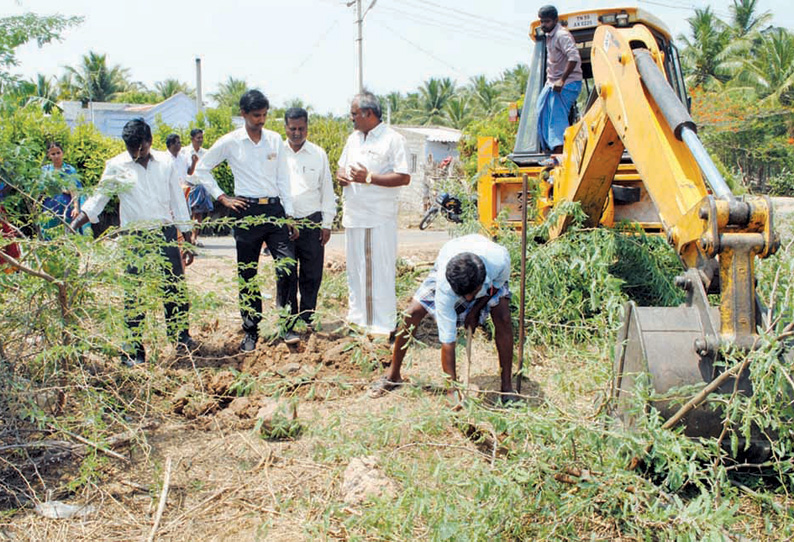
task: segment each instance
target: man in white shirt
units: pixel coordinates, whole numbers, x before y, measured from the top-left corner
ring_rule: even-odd
[[[473,328],[484,323],[489,314],[494,322],[495,338],[501,373],[501,389],[503,401],[514,399],[511,379],[513,348],[513,334],[509,303],[510,299],[509,280],[511,268],[508,250],[477,233],[449,240],[440,250],[432,270],[416,292],[406,312],[406,316],[401,330],[397,333],[392,353],[392,361],[386,374],[370,388],[370,396],[377,397],[400,386],[403,382],[400,372],[409,337],[428,313],[435,317],[441,348],[441,363],[443,371],[453,381],[457,379],[455,353],[457,327]],[[451,390],[451,398],[456,399],[455,391]]]
[[[196,127],[190,131],[191,143],[189,146],[183,148],[181,152],[188,166],[187,173],[187,184],[189,185],[188,200],[188,204],[192,218],[199,224],[194,232],[194,244],[200,247],[204,246],[198,240],[201,225],[205,216],[214,210],[212,199],[204,185],[193,179],[195,168],[199,160],[206,154],[207,150],[202,147],[204,139],[204,133],[202,129]]]
[[[277,306],[281,309],[289,306],[292,316],[282,316],[283,339],[288,344],[297,344],[301,338],[292,331],[297,306],[290,306],[289,297],[296,279],[294,247],[292,241],[298,237],[298,232],[290,220],[294,212],[291,198],[289,174],[283,142],[279,134],[264,128],[269,106],[269,100],[259,90],[249,90],[240,98],[240,114],[244,120],[244,126],[219,138],[196,165],[193,177],[207,188],[211,196],[232,211],[231,215],[239,221],[234,229],[240,285],[239,294],[244,336],[240,349],[244,352],[254,351],[258,337],[258,325],[261,320],[262,296],[256,281],[258,262],[263,243],[267,245],[276,262]],[[209,172],[224,160],[228,162],[234,177],[234,198],[225,194]]]
[[[171,133],[166,138],[166,146],[179,180],[180,185],[183,189],[187,183],[188,167],[188,163],[186,157],[180,152],[182,149],[181,139],[179,135],[175,133]]]
[[[185,199],[179,185],[178,174],[168,153],[151,151],[152,136],[150,128],[142,119],[134,119],[124,126],[122,135],[127,151],[107,161],[95,194],[85,202],[80,213],[70,225],[75,231],[88,222],[97,223],[99,215],[114,194],[119,197],[121,228],[145,239],[148,234],[157,239],[157,248],[167,262],[162,270],[165,280],[162,286],[168,334],[180,348],[191,350],[197,346],[188,333],[188,306],[182,256],[176,242],[178,228],[182,233],[187,244],[192,240],[190,217]],[[139,288],[134,287],[134,281],[125,281],[125,307],[126,321],[132,336],[131,344],[125,349],[123,360],[129,366],[145,363],[145,352],[138,327],[145,316],[139,313],[137,295]],[[127,266],[127,273],[133,277],[140,274],[134,263]],[[186,251],[184,265],[190,265],[193,260],[192,251]]]
[[[291,293],[290,302],[292,306],[299,306],[299,315],[307,324],[311,324],[317,303],[317,297],[322,280],[324,259],[324,247],[330,239],[332,225],[336,212],[336,199],[327,154],[321,147],[307,140],[308,130],[308,112],[302,108],[290,108],[285,113],[285,130],[287,137],[285,148],[290,175],[291,188],[294,210],[294,217],[304,223],[299,226],[299,236],[295,241],[295,251],[298,264],[298,283]],[[298,287],[300,291],[300,305],[297,298]]]
[[[395,274],[396,270],[398,189],[410,183],[404,138],[381,121],[382,110],[378,99],[370,91],[354,96],[349,114],[356,130],[349,136],[338,163],[337,178],[343,189],[344,202],[342,223],[345,228],[349,302],[348,321],[373,334],[391,334],[396,328],[396,311]]]

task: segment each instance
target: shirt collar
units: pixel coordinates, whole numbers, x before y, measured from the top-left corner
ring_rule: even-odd
[[[250,137],[246,128],[243,126],[238,130],[237,139],[240,140],[246,140],[250,141],[253,145],[257,145]],[[265,139],[265,131],[262,127],[261,132],[260,145]]]
[[[374,136],[376,138],[382,134],[385,129],[385,123],[380,122],[366,134],[367,141],[369,138]],[[365,139],[365,135],[363,132],[359,132],[362,139]]]

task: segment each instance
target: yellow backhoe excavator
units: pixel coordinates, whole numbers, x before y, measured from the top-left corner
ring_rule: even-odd
[[[535,197],[527,201],[541,221],[560,202],[579,202],[587,217],[586,226],[607,225],[626,220],[640,225],[645,231],[665,234],[686,270],[675,282],[686,291],[686,303],[679,307],[639,307],[629,302],[616,348],[614,396],[625,417],[625,404],[640,373],[649,375],[654,390],[661,395],[676,387],[713,381],[722,369],[715,361],[721,348],[730,347],[742,350],[753,348],[764,309],[755,295],[754,260],[774,254],[779,244],[773,226],[773,211],[768,197],[735,197],[699,140],[687,106],[688,100],[677,52],[665,25],[639,8],[586,10],[559,17],[575,38],[581,55],[584,78],[582,113],[572,111],[573,123],[565,132],[563,152],[556,165],[544,165],[549,156],[539,152],[536,103],[546,78],[544,35],[537,21],[531,24],[530,36],[535,45],[515,148],[509,158],[515,166],[500,165],[497,142],[491,137],[478,140],[478,166],[483,173],[478,184],[478,209],[481,221],[489,227],[500,213],[518,227],[523,213],[522,178],[525,174],[533,185]],[[688,436],[714,436],[722,429],[722,419],[705,403],[682,419]],[[725,381],[719,390],[730,393],[737,383],[745,393],[753,393],[747,373]],[[653,404],[667,418],[679,408],[665,400]],[[563,216],[552,229],[551,236],[563,234],[569,222]],[[764,456],[765,440],[760,437],[753,442],[755,456]],[[708,293],[720,293],[719,307],[709,306]]]

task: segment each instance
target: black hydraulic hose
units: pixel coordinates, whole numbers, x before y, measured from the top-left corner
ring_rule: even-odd
[[[711,159],[702,143],[696,135],[697,128],[687,110],[674,92],[651,56],[649,51],[645,49],[635,49],[634,53],[637,69],[640,75],[644,86],[652,96],[676,138],[684,142],[689,149],[713,192],[718,198],[731,201],[735,199],[734,195]]]
[[[697,133],[696,126],[690,115],[661,72],[651,56],[649,51],[645,49],[635,49],[634,53],[637,69],[640,74],[643,83],[653,97],[675,135],[679,140],[683,140],[682,132],[685,127]]]

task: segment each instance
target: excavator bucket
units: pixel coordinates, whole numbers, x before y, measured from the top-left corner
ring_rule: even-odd
[[[619,418],[628,426],[633,426],[639,413],[633,406],[639,404],[634,398],[640,376],[647,378],[652,389],[652,399],[645,407],[656,408],[664,419],[670,419],[696,392],[691,386],[708,383],[716,377],[722,369],[722,365],[715,365],[713,355],[699,355],[694,343],[703,337],[703,330],[709,324],[702,321],[702,313],[694,306],[664,307],[638,307],[633,301],[626,304],[624,321],[619,333],[615,352],[613,397]],[[718,437],[723,429],[723,417],[714,399],[725,400],[724,394],[731,394],[737,385],[736,378],[729,379],[708,399],[684,416],[680,423],[684,426],[684,434],[690,437]],[[754,431],[749,447],[741,453],[742,459],[754,462],[764,461],[770,454],[769,441],[758,431]],[[753,392],[747,371],[739,376],[738,389],[748,395]],[[709,317],[714,321],[719,321],[719,309],[711,307]],[[739,449],[744,448],[742,441]]]

